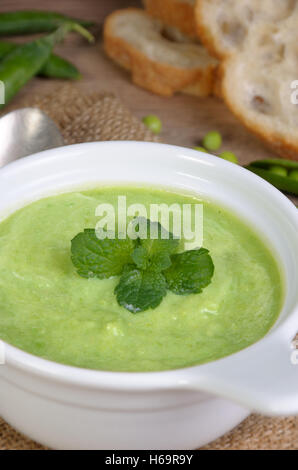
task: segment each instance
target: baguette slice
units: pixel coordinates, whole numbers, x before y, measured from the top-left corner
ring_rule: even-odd
[[[270,22],[274,23],[282,21],[290,17],[296,9],[297,5],[297,0],[196,0],[195,11],[195,18],[197,26],[197,33],[203,43],[212,55],[221,59],[230,55],[241,49],[247,36],[254,25],[261,23]]]
[[[203,46],[193,43],[174,42],[164,37],[163,32],[164,27],[160,21],[154,19],[141,9],[130,8],[116,11],[106,19],[104,27],[104,47],[108,56],[121,66],[132,72],[133,82],[138,85],[155,93],[166,96],[171,96],[176,92],[183,91],[203,97],[212,94],[214,74],[217,66],[217,61],[211,57]]]
[[[197,36],[196,25],[194,13],[195,0],[144,0],[144,4],[146,9],[149,14],[158,19],[165,25],[167,26],[176,28],[184,34],[192,38],[196,38]]]
[[[252,29],[242,50],[223,61],[220,70],[221,80],[221,93],[228,106],[246,127],[260,137],[279,154],[285,158],[298,160],[298,105],[293,102],[294,89],[290,87],[297,78],[298,50],[298,13],[288,19],[275,24],[271,23],[255,25]]]

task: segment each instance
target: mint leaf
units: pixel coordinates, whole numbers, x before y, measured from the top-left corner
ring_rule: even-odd
[[[151,259],[151,261],[150,266],[155,270],[159,272],[167,269],[170,267],[172,263],[170,255],[167,253],[161,253],[156,255]]]
[[[148,260],[147,251],[144,247],[140,246],[136,247],[138,248],[135,248],[132,254],[132,259],[133,261],[139,269],[146,269],[148,265]]]
[[[152,222],[147,219],[142,219],[142,223],[141,227],[145,226],[145,230],[141,231],[140,237],[137,241],[138,245],[135,249],[132,256],[133,260],[139,269],[146,269],[150,267],[157,271],[162,271],[168,268],[171,264],[170,255],[176,251],[179,245],[180,240],[174,237],[172,233],[165,230],[159,222]]]
[[[119,283],[115,289],[115,293],[119,304],[131,312],[136,313],[142,312],[150,308],[154,309],[159,305],[166,294],[167,287],[165,278],[162,273],[157,272],[153,270],[142,271],[138,269],[133,269],[125,272],[121,277]]]
[[[140,245],[146,249],[148,258],[152,258],[157,255],[164,254],[164,253],[171,254],[175,252],[179,246],[180,240],[174,237],[172,233],[165,230],[159,222],[152,222],[147,219],[147,229],[145,234],[146,238],[140,239]]]
[[[148,255],[146,248],[142,246],[138,246],[132,253],[132,258],[137,267],[142,270],[146,270],[149,267],[159,272],[164,270],[170,267],[171,263],[171,259],[169,253],[159,253],[155,255],[151,258]]]
[[[128,238],[123,240],[117,239],[107,239],[102,240],[98,239],[94,229],[86,229],[80,233],[71,241],[71,258],[73,263],[76,268],[79,275],[86,278],[96,277],[100,279],[108,278],[121,274],[125,265],[132,261],[131,256],[134,248],[134,244],[132,240]]]
[[[204,288],[210,284],[214,271],[214,265],[211,257],[207,249],[202,248],[200,249],[187,251],[180,254],[175,254],[171,256],[172,265],[164,272],[167,282],[168,288],[177,295],[186,295],[190,294],[201,293],[203,288]]]

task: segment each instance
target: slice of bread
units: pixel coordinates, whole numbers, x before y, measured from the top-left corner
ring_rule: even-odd
[[[144,88],[160,95],[169,96],[182,91],[195,94],[202,97],[210,95],[213,89],[214,74],[217,67],[217,61],[211,57],[203,46],[190,42],[176,42],[164,36],[164,26],[160,21],[153,18],[141,9],[130,8],[113,12],[106,20],[104,27],[104,47],[107,55],[124,68],[131,71],[134,83]]]
[[[195,0],[144,0],[143,2],[148,13],[154,17],[162,21],[164,25],[176,28],[186,35],[192,38],[196,38],[197,34],[196,29],[196,25],[194,13]]]
[[[243,123],[249,129],[260,137],[284,158],[298,159],[298,105],[293,102],[292,96],[295,91],[291,87],[292,82],[298,78],[298,7],[296,13],[284,21],[258,24],[252,26],[249,34],[241,50],[224,60],[220,68],[221,82],[221,93],[228,106],[232,111]]]
[[[291,16],[296,8],[297,0],[196,0],[195,9],[195,16],[197,27],[197,34],[208,49],[210,53],[219,58],[227,57],[242,47],[248,34],[253,26],[259,23],[270,22],[275,23],[286,19]]]
[[[201,39],[211,53],[222,60],[218,75],[219,90],[217,92],[224,100],[230,109],[246,127],[260,137],[281,156],[285,158],[298,160],[298,106],[293,103],[291,99],[294,92],[290,85],[297,79],[298,47],[298,0],[197,0],[195,7],[196,20]]]

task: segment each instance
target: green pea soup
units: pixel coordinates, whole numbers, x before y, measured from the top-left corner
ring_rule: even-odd
[[[37,356],[60,363],[90,369],[131,372],[168,370],[201,364],[221,358],[243,349],[261,339],[270,329],[279,315],[283,298],[283,285],[279,269],[273,255],[253,229],[227,210],[193,195],[172,192],[168,190],[126,186],[128,187],[100,187],[93,190],[72,192],[41,199],[22,208],[0,223],[0,339]],[[94,211],[100,203],[111,204],[116,208],[118,195],[126,196],[127,204],[140,203],[149,209],[150,204],[189,204],[204,203],[204,233],[203,246],[209,250],[215,267],[212,283],[200,293],[181,297],[169,291],[158,308],[135,314],[118,305],[114,292],[119,278],[101,280],[94,278],[86,279],[78,275],[71,261],[70,246],[73,236],[87,228],[94,228],[98,220]]]

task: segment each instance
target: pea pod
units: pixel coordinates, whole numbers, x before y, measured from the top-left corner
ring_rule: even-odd
[[[67,79],[71,79],[78,80],[81,76],[77,68],[72,64],[66,60],[52,53],[49,58],[49,59],[39,72],[39,75],[51,78]],[[9,53],[17,47],[17,44],[10,43],[8,42],[0,41],[0,61]]]
[[[298,162],[288,160],[280,159],[267,159],[265,160],[261,160],[250,163],[246,168],[266,180],[279,189],[286,192],[291,194],[298,195],[298,180],[294,176],[298,170]],[[279,174],[275,169],[279,167],[286,170],[285,175]]]
[[[89,21],[79,20],[73,19],[61,14],[52,12],[36,11],[21,11],[0,13],[0,36],[6,36],[31,34],[55,31],[63,22],[74,22],[80,24],[85,27],[91,26],[93,23]]]
[[[75,31],[86,37],[89,41],[93,41],[93,36],[81,26],[75,23],[68,22],[60,25],[57,30],[49,35],[19,46],[5,56],[0,65],[0,81],[4,83],[5,91],[5,104],[9,102],[22,87],[34,76],[41,70],[49,59],[52,52],[53,47],[65,37],[68,32]],[[3,103],[0,107],[4,107]]]

